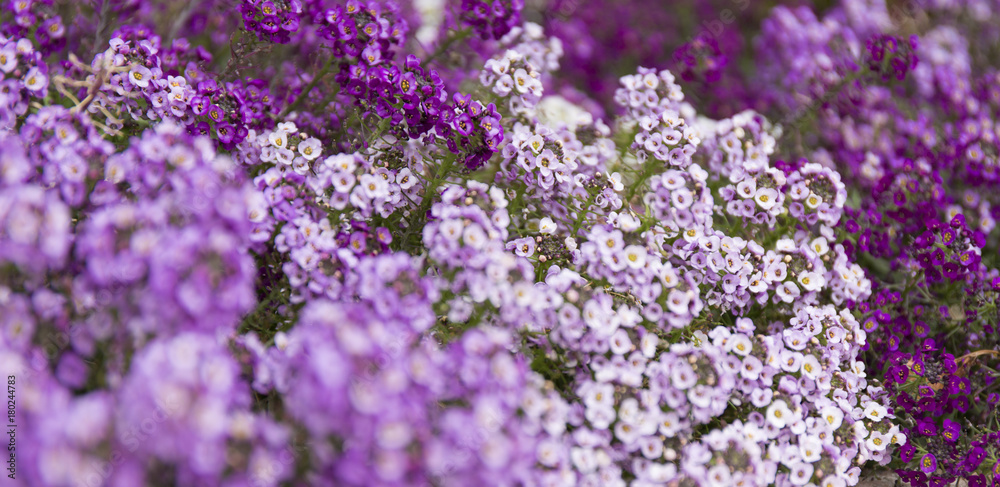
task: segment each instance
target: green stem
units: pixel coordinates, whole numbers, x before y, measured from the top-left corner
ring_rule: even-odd
[[[581,207],[578,215],[573,225],[573,229],[571,235],[576,237],[579,230],[586,216],[589,212],[589,208],[593,203],[596,198],[596,193],[592,193]]]
[[[796,114],[795,113],[791,119],[787,119],[781,124],[787,127],[796,127],[818,107],[828,102],[838,95],[848,85],[864,77],[865,71],[863,67],[857,71],[850,73],[830,90],[824,93],[823,96],[815,100]],[[801,136],[801,130],[795,130],[796,136]]]
[[[418,209],[411,215],[409,224],[402,242],[404,245],[409,242],[409,239],[415,229],[422,226],[422,222],[434,201],[437,191],[441,184],[446,181],[449,174],[457,159],[454,155],[445,159],[435,172],[434,176],[429,182],[424,192],[423,199]]]
[[[655,166],[654,162],[656,159],[649,157],[644,164],[638,178],[628,189],[627,195],[624,199],[625,203],[630,203],[635,194],[643,187],[648,179],[652,176],[655,171]]]
[[[303,90],[297,99],[280,112],[276,119],[278,121],[282,121],[291,112],[300,106],[308,96],[312,89],[318,84],[319,80],[326,76],[329,72],[335,56],[331,55],[319,72],[315,75],[311,81]]]
[[[464,29],[461,31],[455,32],[454,35],[450,36],[447,40],[439,45],[432,54],[421,63],[421,67],[425,69],[429,66],[431,62],[449,50],[452,45],[457,42],[468,38],[471,34],[471,29]]]

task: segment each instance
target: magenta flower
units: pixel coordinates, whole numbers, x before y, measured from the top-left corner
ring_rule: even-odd
[[[926,474],[930,474],[934,472],[937,468],[937,460],[935,456],[931,453],[927,453],[919,460],[920,470]]]

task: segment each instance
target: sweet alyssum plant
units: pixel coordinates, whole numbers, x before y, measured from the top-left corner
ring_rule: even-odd
[[[984,370],[974,384],[969,365],[995,341],[997,273],[980,264],[988,230],[973,231],[961,215],[914,233],[924,214],[904,211],[906,197],[848,206],[851,187],[824,157],[780,159],[785,130],[752,109],[714,119],[698,114],[671,71],[639,67],[617,80],[613,116],[605,118],[548,91],[558,80],[563,42],[521,18],[522,1],[455,2],[441,19],[441,36],[427,45],[409,35],[415,12],[388,2],[242,1],[235,12],[192,4],[167,31],[147,27],[169,3],[103,3],[67,25],[66,4],[18,0],[3,7],[0,46],[0,365],[17,379],[17,480],[25,485],[856,485],[864,467],[914,461],[926,475],[955,460],[941,446],[968,445],[965,474],[996,475],[995,432],[970,441],[957,420],[992,383]],[[978,356],[948,354],[949,337],[923,339],[963,311],[976,327]],[[909,166],[877,190],[918,193],[922,167]],[[945,278],[967,283],[965,307],[933,306],[958,294]],[[913,234],[914,246],[882,244],[879,231]],[[944,410],[941,443],[913,443],[917,435],[934,436]],[[210,46],[229,37],[230,48],[217,63]],[[863,66],[870,71],[910,68],[891,61]],[[898,222],[877,231],[881,210]]]

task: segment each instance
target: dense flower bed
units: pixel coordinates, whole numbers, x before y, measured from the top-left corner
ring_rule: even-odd
[[[853,486],[866,471],[891,468],[910,485],[1000,485],[1000,169],[1000,58],[993,3],[916,1],[903,7],[859,0],[817,6],[710,1],[667,7],[655,1],[428,0],[412,3],[370,0],[113,1],[9,0],[0,7],[0,374],[8,377],[8,480],[14,486],[226,485]]]

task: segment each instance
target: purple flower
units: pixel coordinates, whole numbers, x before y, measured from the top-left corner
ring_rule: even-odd
[[[151,70],[141,65],[134,65],[130,70],[127,77],[132,84],[140,88],[144,88],[148,87],[150,82],[152,79],[152,74]]]
[[[909,376],[909,368],[905,365],[898,365],[891,368],[891,375],[893,379],[896,383],[901,385],[906,383]]]
[[[937,435],[938,430],[936,425],[933,420],[927,419],[922,420],[918,420],[917,426],[917,430],[924,436],[933,436]]]
[[[380,49],[375,45],[370,45],[364,49],[361,54],[361,58],[370,66],[375,66],[379,64],[382,60],[382,54]]]
[[[900,448],[900,459],[904,462],[909,463],[912,459],[916,451],[916,447],[910,442],[908,442]]]
[[[967,267],[977,265],[980,261],[981,257],[980,257],[979,253],[972,250],[968,250],[959,255],[959,260],[960,264]]]
[[[216,126],[216,133],[220,141],[225,144],[229,144],[234,138],[235,134],[235,130],[229,123],[224,122]]]
[[[948,441],[952,443],[956,442],[961,433],[961,426],[957,423],[947,418],[943,420],[942,436]]]
[[[222,108],[215,104],[211,104],[207,110],[207,114],[211,121],[217,123],[221,122],[225,116],[225,112]]]
[[[189,102],[189,106],[191,107],[192,111],[195,115],[202,116],[208,112],[210,104],[210,100],[205,96],[198,95],[191,98]]]
[[[525,237],[520,239],[514,240],[507,244],[508,249],[513,249],[515,254],[524,257],[529,257],[533,255],[535,250],[535,240],[531,237]]]
[[[921,471],[926,474],[930,474],[934,472],[937,468],[937,460],[935,456],[931,453],[927,453],[920,459],[919,463]]]

